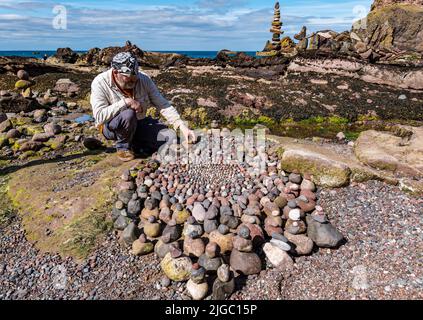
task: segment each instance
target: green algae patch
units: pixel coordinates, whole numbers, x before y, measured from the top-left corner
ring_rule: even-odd
[[[8,196],[7,195],[8,187],[7,182],[8,184],[9,177],[7,176],[3,176],[1,177],[0,178],[0,228],[6,226],[16,214],[16,210],[14,209],[12,204]]]
[[[297,171],[303,174],[311,174],[313,182],[322,187],[335,188],[342,187],[348,185],[350,181],[351,170],[346,164],[326,157],[322,154],[311,151],[299,149],[298,150],[293,149],[283,152],[281,164],[281,168],[289,172]]]
[[[88,256],[98,241],[111,228],[111,221],[108,217],[112,207],[112,200],[114,196],[114,187],[119,181],[121,172],[137,162],[121,163],[115,155],[92,155],[81,154],[72,160],[53,162],[48,162],[23,168],[11,174],[9,179],[7,193],[22,219],[22,224],[26,232],[27,238],[39,249],[44,252],[54,252],[66,256],[71,256],[77,259],[83,259]]]

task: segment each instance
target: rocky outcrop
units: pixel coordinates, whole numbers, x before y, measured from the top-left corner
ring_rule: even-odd
[[[306,172],[313,175],[313,182],[321,186],[333,188],[345,186],[349,184],[349,178],[351,174],[350,168],[346,165],[333,159],[322,157],[321,154],[310,151],[296,149],[298,150],[289,150],[284,152],[282,158],[282,169],[289,171],[299,170],[301,172]]]
[[[58,48],[55,55],[49,58],[51,62],[53,60],[56,62],[63,63],[67,63],[71,64],[75,63],[78,59],[79,55],[70,48]]]
[[[114,56],[119,53],[124,52],[131,52],[140,62],[144,56],[144,51],[139,48],[135,45],[128,41],[127,41],[124,47],[107,47],[103,49],[95,48],[91,49],[85,54],[80,57],[76,63],[82,65],[88,64],[89,65],[96,65],[109,66]]]
[[[350,77],[372,83],[392,86],[397,88],[423,90],[423,68],[403,68],[395,66],[390,66],[373,64],[369,64],[355,59],[337,58],[326,58],[316,59],[297,57],[288,65],[288,72],[314,72],[326,74],[333,74]]]
[[[379,9],[380,9],[389,5],[396,4],[405,4],[418,5],[423,6],[423,0],[375,0],[371,8],[372,11]]]
[[[39,60],[34,58],[16,57],[0,57],[0,74],[6,73],[10,73],[15,75],[20,70],[24,70],[28,73],[33,77],[49,73],[64,73],[68,71],[65,68],[48,64],[43,63]]]
[[[355,149],[355,155],[361,162],[376,169],[389,171],[397,174],[419,178],[423,178],[423,128],[419,127],[405,127],[406,131],[402,130],[398,130],[394,133],[386,132],[379,132],[372,130],[366,131],[361,134],[356,142]]]
[[[77,65],[100,65],[101,63],[99,60],[101,49],[99,48],[92,48],[85,54],[81,55],[77,61],[76,62]]]
[[[0,112],[9,113],[29,112],[34,110],[40,108],[40,106],[36,99],[26,98],[19,94],[13,93],[9,93],[0,97]]]
[[[406,59],[410,60],[417,59],[421,59],[421,54],[423,54],[423,1],[417,0],[414,1],[382,0],[374,3],[371,11],[367,17],[358,24],[354,26],[353,30],[356,34],[367,47],[368,49],[377,50],[381,50],[383,54],[390,56],[400,53],[404,54],[409,53]]]
[[[376,180],[383,181],[390,184],[398,185],[398,179],[394,177],[393,172],[384,170],[377,170],[372,167],[362,163],[352,154],[349,156],[340,155],[327,147],[303,142],[295,139],[284,137],[268,136],[268,139],[278,143],[280,147],[279,151],[281,158],[281,169],[288,171],[296,171],[302,174],[311,176],[311,180],[317,185],[330,188],[336,188],[348,185],[352,182],[363,182],[371,180]]]
[[[138,60],[141,67],[160,68],[183,65],[190,59],[183,55],[171,53],[145,52],[129,41],[127,41],[124,47],[107,47],[103,49],[97,48],[90,49],[87,53],[81,56],[76,63],[78,65],[109,66],[114,56],[121,52],[131,52]]]

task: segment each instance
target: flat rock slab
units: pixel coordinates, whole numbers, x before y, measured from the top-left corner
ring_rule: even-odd
[[[327,157],[323,157],[322,154],[302,149],[291,149],[283,153],[282,160],[282,169],[291,172],[298,170],[301,172],[307,172],[313,175],[313,181],[319,185],[325,187],[340,187],[348,185],[350,180],[351,170],[346,164]]]
[[[111,200],[114,193],[113,189],[123,171],[136,164],[138,162],[121,163],[115,155],[102,154],[98,155],[88,154],[77,154],[55,161],[48,161],[24,167],[10,174],[9,189],[8,193],[14,205],[19,211],[22,217],[22,223],[28,239],[35,244],[37,248],[44,252],[56,252],[66,256],[73,256],[77,258],[83,258],[88,254],[100,236],[108,229],[111,222],[106,218],[112,207]]]
[[[393,176],[392,172],[376,170],[369,166],[363,164],[355,157],[353,152],[344,155],[337,151],[335,146],[323,145],[317,143],[285,137],[268,136],[268,139],[277,143],[282,159],[282,170],[291,171],[297,170],[300,174],[310,174],[314,183],[322,187],[336,188],[345,186],[352,182],[363,182],[371,180],[380,180],[394,185],[398,184],[398,180]]]
[[[357,158],[363,163],[371,167],[381,170],[386,170],[401,175],[423,178],[423,127],[401,127],[405,130],[409,130],[409,134],[404,137],[402,137],[390,132],[380,132],[373,130],[366,131],[361,134],[356,142],[354,151]]]

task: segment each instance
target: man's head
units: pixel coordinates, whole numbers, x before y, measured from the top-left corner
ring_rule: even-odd
[[[116,81],[121,88],[126,90],[128,89],[132,89],[135,87],[138,77],[138,70],[139,66],[136,58],[129,52],[123,52],[116,55],[113,59],[111,64]]]

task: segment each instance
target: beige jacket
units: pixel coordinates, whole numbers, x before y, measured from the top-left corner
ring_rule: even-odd
[[[91,96],[90,101],[93,111],[93,115],[95,119],[96,126],[100,126],[115,117],[121,111],[127,108],[124,96],[112,81],[112,69],[98,75],[93,81],[91,87]],[[137,115],[138,119],[143,119],[146,115],[146,111],[152,103],[175,130],[183,123],[176,109],[172,106],[168,100],[164,98],[153,81],[146,73],[139,72],[139,80],[134,90],[136,100],[140,103],[143,108],[143,112]]]

